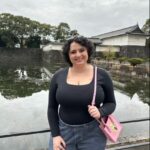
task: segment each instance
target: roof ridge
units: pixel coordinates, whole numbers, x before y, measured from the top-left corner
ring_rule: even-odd
[[[130,28],[135,27],[137,27],[139,25],[137,24],[129,27],[128,27],[116,30],[109,32],[104,33],[97,35],[93,36],[93,37],[97,36],[101,36],[105,34],[111,33],[119,31]],[[131,31],[133,31],[132,29]]]

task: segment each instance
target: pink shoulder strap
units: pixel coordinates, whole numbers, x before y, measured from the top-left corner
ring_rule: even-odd
[[[95,66],[94,79],[94,90],[93,97],[91,105],[95,105],[95,99],[96,95],[97,83],[97,66]]]

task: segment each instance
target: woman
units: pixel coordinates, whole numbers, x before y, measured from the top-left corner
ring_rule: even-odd
[[[66,68],[60,70],[55,73],[51,81],[50,88],[49,98],[48,113],[48,118],[51,130],[53,141],[53,150],[104,150],[106,145],[106,138],[100,129],[98,122],[95,120],[110,114],[114,111],[116,105],[113,88],[112,82],[109,76],[105,70],[98,68],[97,73],[97,85],[96,102],[95,107],[91,105],[94,87],[94,66],[90,62],[91,56],[94,50],[92,43],[88,39],[84,37],[80,36],[68,40],[65,44],[63,48],[63,54],[66,61],[70,66]]]

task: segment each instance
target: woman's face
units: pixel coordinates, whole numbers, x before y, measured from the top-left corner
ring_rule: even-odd
[[[87,64],[88,58],[88,53],[87,48],[75,42],[72,42],[70,46],[69,56],[70,60],[73,65],[80,65]]]

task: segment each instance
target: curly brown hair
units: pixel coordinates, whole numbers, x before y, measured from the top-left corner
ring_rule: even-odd
[[[72,64],[70,60],[69,55],[70,47],[71,43],[75,42],[87,48],[88,56],[88,61],[86,62],[90,63],[91,61],[91,57],[95,50],[93,43],[85,37],[83,36],[76,36],[72,38],[71,38],[68,40],[66,42],[63,47],[63,55],[66,62],[71,66],[72,66]]]

